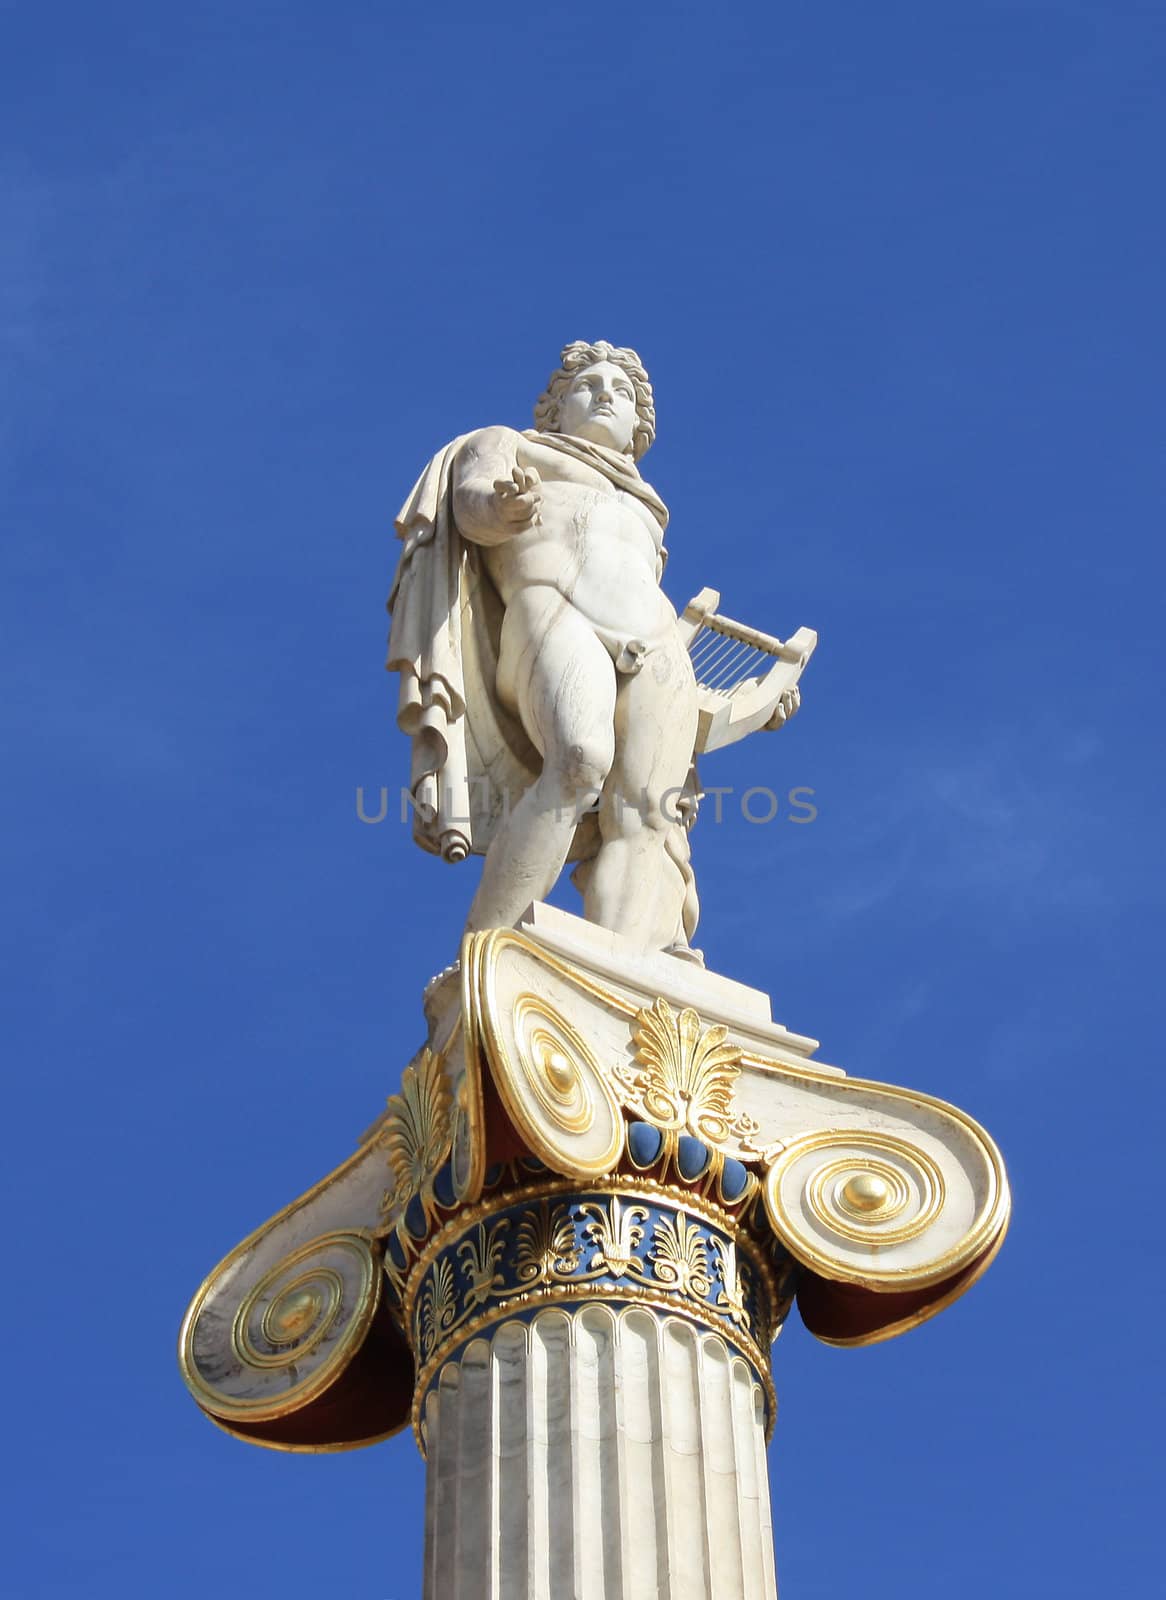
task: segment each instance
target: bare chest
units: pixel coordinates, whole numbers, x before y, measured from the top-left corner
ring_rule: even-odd
[[[601,474],[544,449],[528,459],[519,456],[519,466],[535,466],[540,474],[540,505],[537,520],[526,529],[488,550],[486,558],[491,575],[507,605],[520,590],[533,586],[553,587],[594,624],[644,639],[655,637],[674,615],[658,584],[660,527],[637,497],[619,489]]]
[[[540,476],[542,501],[540,523],[543,537],[582,546],[618,543],[641,549],[653,567],[662,541],[662,531],[657,520],[638,497],[622,489],[589,466],[552,450],[527,447],[518,451],[519,465],[536,468]]]

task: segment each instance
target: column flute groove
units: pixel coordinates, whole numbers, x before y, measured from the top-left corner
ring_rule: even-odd
[[[426,1600],[690,1600],[775,1600],[776,1590],[765,1556],[769,1490],[755,1469],[764,1445],[764,1393],[745,1361],[718,1337],[680,1316],[592,1303],[578,1309],[549,1308],[498,1326],[445,1362],[424,1407],[433,1513],[427,1517]]]

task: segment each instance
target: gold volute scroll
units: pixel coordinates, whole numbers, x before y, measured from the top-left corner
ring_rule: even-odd
[[[985,1252],[1007,1221],[1008,1191],[1002,1164],[992,1142],[968,1119],[962,1119],[967,1140],[963,1168],[957,1169],[916,1140],[872,1128],[820,1130],[790,1143],[773,1161],[764,1179],[765,1208],[776,1234],[801,1263],[825,1279],[878,1291],[921,1290],[954,1277]]]
[[[507,1114],[531,1152],[553,1170],[581,1178],[598,1176],[612,1170],[624,1149],[624,1122],[618,1098],[585,1033],[534,987],[501,997],[496,987],[498,945],[508,931],[496,930],[466,938],[477,983],[467,1000],[473,1011],[474,1033],[481,1040],[494,1084]]]
[[[310,1242],[278,1261],[250,1287],[234,1311],[226,1344],[220,1340],[215,1319],[202,1318],[203,1297],[196,1298],[183,1329],[182,1356],[189,1383],[206,1407],[225,1420],[264,1422],[297,1411],[328,1389],[364,1337],[379,1304],[382,1277],[379,1256],[368,1239],[356,1234],[336,1233]]]
[[[385,1309],[379,1242],[368,1231],[340,1230],[314,1237],[282,1254],[279,1247],[313,1211],[322,1221],[338,1200],[352,1206],[365,1163],[382,1165],[371,1144],[235,1249],[202,1284],[185,1316],[179,1338],[179,1369],[198,1404],[217,1425],[245,1440],[281,1450],[316,1452],[353,1448],[385,1438],[407,1422],[412,1384],[412,1359]],[[381,1370],[370,1384],[373,1366]]]

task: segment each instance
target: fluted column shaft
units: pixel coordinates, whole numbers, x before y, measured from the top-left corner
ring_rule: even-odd
[[[444,1364],[425,1401],[424,1424],[428,1464],[424,1600],[776,1600],[765,1446],[765,1397],[751,1366],[722,1338],[677,1314],[591,1302],[578,1309],[548,1309],[502,1322]]]

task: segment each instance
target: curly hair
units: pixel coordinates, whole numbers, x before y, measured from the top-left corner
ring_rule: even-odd
[[[563,349],[560,366],[552,375],[534,410],[535,429],[546,432],[558,432],[560,402],[569,384],[580,371],[605,361],[619,366],[627,373],[635,393],[636,424],[631,447],[632,457],[638,462],[655,438],[655,411],[651,384],[637,352],[629,347],[615,347],[603,340],[593,343],[577,340]]]

